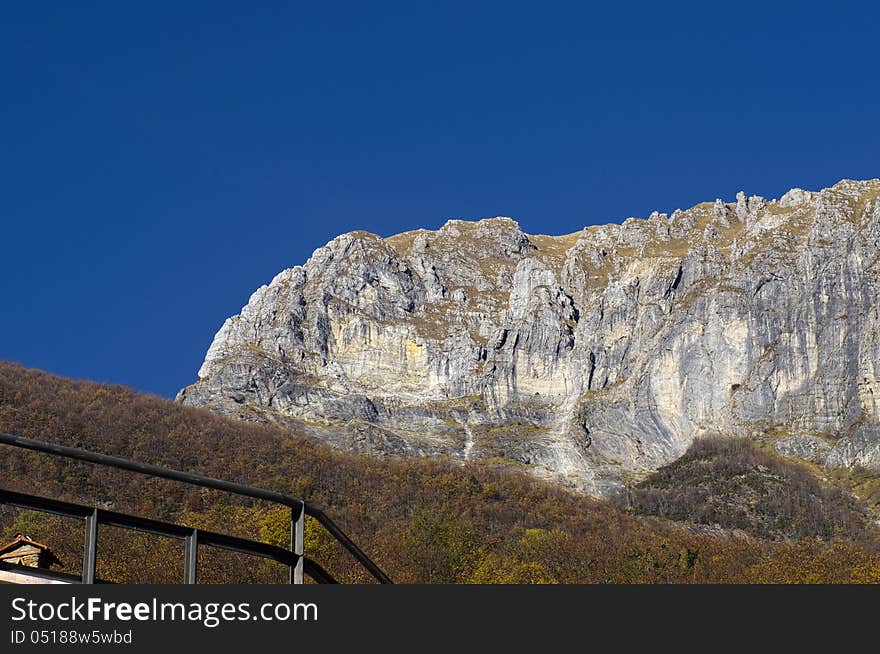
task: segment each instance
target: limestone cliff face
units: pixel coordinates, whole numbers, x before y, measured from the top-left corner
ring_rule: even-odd
[[[736,203],[710,202],[683,211],[588,228],[566,236],[529,236],[509,218],[448,222],[438,231],[417,230],[384,239],[365,232],[347,233],[318,249],[305,264],[284,271],[254,293],[240,314],[225,321],[210,347],[196,383],[181,391],[179,400],[245,419],[288,422],[344,448],[383,454],[431,455],[519,462],[537,474],[563,480],[592,493],[604,494],[681,455],[695,437],[714,433],[772,438],[781,451],[835,465],[880,465],[880,179],[866,182],[844,181],[822,192],[789,191],[777,202],[739,194]]]

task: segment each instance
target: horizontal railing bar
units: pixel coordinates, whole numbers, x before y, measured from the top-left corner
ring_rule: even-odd
[[[183,539],[190,533],[191,529],[178,525],[110,511],[98,510],[98,521],[99,525],[123,528],[171,538]]]
[[[287,549],[272,545],[217,533],[198,530],[198,544],[237,552],[274,560],[285,565],[294,565],[299,557]]]
[[[59,455],[64,457],[127,470],[143,474],[167,479],[269,501],[296,508],[303,505],[302,501],[283,494],[238,483],[209,477],[194,473],[184,472],[118,457],[51,443],[47,443],[5,433],[0,433],[0,443],[34,451]]]
[[[180,471],[72,447],[38,441],[15,435],[0,432],[0,443],[20,448],[108,466],[171,480],[277,503],[296,509],[303,507],[307,515],[313,517],[333,535],[354,557],[363,566],[381,583],[392,583],[385,573],[320,509],[301,500],[276,492],[187,472]]]
[[[0,489],[0,503],[43,512],[70,518],[86,518],[94,509],[83,506],[57,500]]]

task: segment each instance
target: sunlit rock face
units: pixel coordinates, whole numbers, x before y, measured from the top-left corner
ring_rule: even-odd
[[[683,211],[588,228],[565,236],[529,236],[511,218],[448,222],[438,231],[419,230],[384,238],[365,232],[345,233],[317,250],[305,264],[283,271],[253,294],[242,312],[224,322],[208,352],[196,383],[180,392],[180,401],[244,419],[288,423],[341,447],[370,453],[504,460],[601,496],[679,456],[696,437],[713,434],[758,436],[770,439],[783,451],[833,465],[880,467],[880,179],[864,182],[844,181],[819,193],[793,189],[776,202],[739,194],[736,203],[708,202]]]

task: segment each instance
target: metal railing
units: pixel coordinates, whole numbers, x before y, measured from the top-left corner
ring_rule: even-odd
[[[196,584],[198,565],[198,548],[201,544],[273,560],[288,566],[291,584],[302,584],[305,574],[318,583],[338,583],[327,571],[304,555],[305,516],[311,517],[327,530],[379,583],[392,584],[388,577],[322,510],[301,500],[276,492],[187,472],[180,471],[86,450],[34,440],[10,434],[0,433],[0,444],[129,471],[280,504],[291,509],[291,548],[287,549],[255,541],[173,524],[6,490],[0,490],[0,503],[63,516],[83,519],[85,528],[83,561],[80,582],[85,584],[100,583],[96,576],[96,567],[99,525],[119,527],[183,540],[185,545],[184,558],[184,583]],[[38,576],[71,579],[68,575],[40,570]],[[2,564],[0,568],[23,573],[27,568]]]

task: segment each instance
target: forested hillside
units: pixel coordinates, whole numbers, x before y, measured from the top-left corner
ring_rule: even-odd
[[[632,492],[632,505],[591,500],[512,469],[485,462],[380,458],[341,452],[282,428],[238,422],[125,388],[71,380],[0,362],[0,431],[86,448],[247,483],[300,496],[324,508],[396,582],[532,583],[831,582],[880,582],[880,558],[876,534],[861,503],[844,489],[818,478],[806,466],[791,470],[777,455],[753,451],[751,443],[697,450],[676,469],[663,469]],[[268,505],[131,474],[0,447],[0,487],[80,502],[98,502],[101,507],[283,543],[286,536],[285,513]],[[182,544],[114,529],[103,529],[98,575],[107,580],[139,582],[177,582],[182,576]],[[0,537],[10,537],[19,530],[51,545],[71,572],[77,572],[82,546],[81,526],[75,522],[9,509],[0,510]],[[282,581],[284,572],[279,567],[225,554],[204,552],[202,582]],[[316,524],[308,524],[307,553],[344,581],[370,581]],[[731,519],[718,507],[737,506]],[[727,475],[729,487],[712,480]]]

